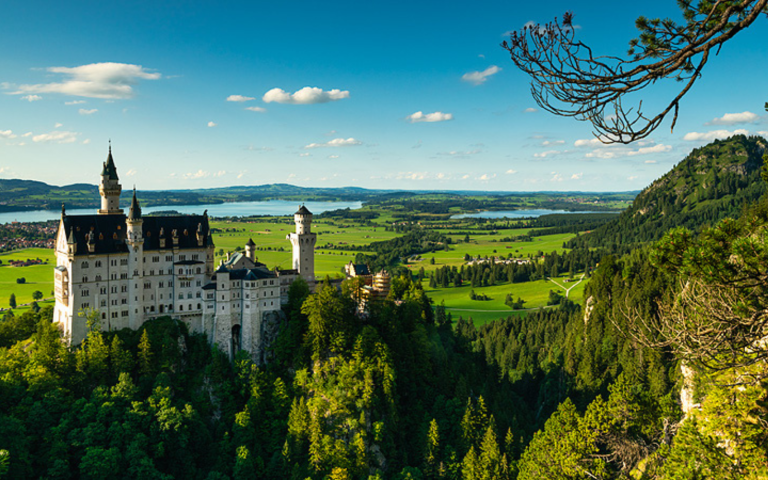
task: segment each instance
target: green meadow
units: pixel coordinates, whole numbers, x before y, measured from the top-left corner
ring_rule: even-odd
[[[529,241],[504,241],[500,240],[526,234],[530,229],[501,230],[494,234],[473,229],[473,225],[459,223],[435,226],[444,233],[450,232],[451,244],[448,249],[409,258],[405,264],[415,275],[422,267],[429,275],[438,267],[463,265],[465,256],[492,256],[536,259],[541,253],[564,252],[563,244],[576,234],[558,234],[536,237]],[[428,295],[438,304],[443,302],[454,317],[472,318],[478,324],[504,317],[524,314],[503,304],[507,294],[525,299],[525,308],[538,308],[546,306],[549,290],[563,290],[553,283],[545,280],[516,284],[503,284],[485,287],[475,287],[475,292],[490,297],[489,301],[470,300],[471,286],[430,289],[425,278],[423,285]],[[227,221],[211,220],[217,264],[226,257],[226,252],[242,251],[249,238],[257,245],[256,257],[270,268],[291,269],[291,245],[285,237],[296,229],[291,217],[265,217],[251,220]],[[331,246],[363,247],[373,242],[389,240],[402,235],[393,231],[386,231],[382,223],[363,226],[348,220],[330,220],[322,219],[313,221],[312,229],[317,235],[315,267],[317,277],[341,278],[344,265],[354,260],[358,251],[338,250]],[[48,260],[48,264],[26,267],[0,266],[0,308],[8,308],[10,293],[16,294],[18,306],[32,301],[32,293],[36,290],[43,292],[45,299],[50,298],[53,287],[52,267],[55,262],[53,250],[41,249],[28,249],[0,255],[4,266],[11,260],[38,258]],[[571,290],[569,298],[574,301],[582,302],[585,281]],[[26,278],[26,284],[15,283],[18,277]],[[389,220],[379,217],[376,222]],[[469,242],[464,241],[468,232]],[[562,284],[564,277],[557,280]]]
[[[52,297],[53,281],[53,267],[55,263],[55,256],[52,249],[33,248],[0,254],[0,259],[3,263],[0,267],[0,308],[8,308],[11,293],[16,295],[17,305],[33,302],[32,293],[37,290],[41,291],[45,298]],[[12,267],[8,265],[10,260],[24,260],[30,258],[39,258],[49,263],[24,267]],[[17,279],[23,277],[27,281],[23,284],[18,284]]]

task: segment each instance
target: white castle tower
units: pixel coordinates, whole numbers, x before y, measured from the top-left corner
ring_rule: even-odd
[[[143,230],[143,220],[140,206],[136,196],[136,191],[134,187],[132,201],[126,221],[126,243],[128,247],[128,276],[132,281],[128,282],[128,299],[138,299],[141,294],[143,296],[142,284],[143,278],[144,245]],[[139,313],[135,307],[133,310],[129,309],[129,328],[136,329],[141,325],[143,317],[143,311]]]
[[[312,213],[306,207],[302,205],[294,216],[296,227],[296,232],[288,235],[287,238],[291,242],[293,249],[293,269],[297,270],[299,275],[307,281],[311,285],[315,282],[314,259],[314,249],[316,241],[316,234],[311,232]]]
[[[108,158],[106,162],[104,162],[100,180],[99,189],[101,197],[101,207],[98,212],[100,215],[109,214],[121,214],[124,212],[119,207],[119,201],[122,188],[119,181],[111,150],[111,145],[110,143]]]

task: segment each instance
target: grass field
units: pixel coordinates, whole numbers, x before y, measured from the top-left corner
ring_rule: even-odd
[[[543,280],[514,284],[507,283],[499,285],[484,287],[472,287],[468,284],[462,287],[430,288],[426,279],[422,284],[426,293],[432,298],[435,304],[445,303],[446,308],[456,319],[461,315],[464,319],[471,317],[477,325],[512,315],[523,313],[513,310],[504,303],[507,294],[512,294],[515,299],[520,297],[527,302],[523,306],[527,309],[545,307],[549,296],[549,291],[553,290],[565,295],[565,290],[549,280]],[[586,279],[570,289],[569,299],[577,303],[583,303],[584,288],[586,284]],[[469,299],[472,289],[478,294],[487,295],[492,300],[482,301]],[[568,288],[576,282],[564,283],[567,276],[563,275],[555,280]]]
[[[459,267],[464,264],[464,256],[493,256],[536,257],[540,252],[565,251],[562,246],[575,234],[557,234],[534,238],[532,241],[500,242],[502,238],[527,234],[527,229],[501,231],[495,235],[473,235],[469,226],[458,225],[440,229],[444,232],[469,231],[470,241],[465,244],[463,235],[450,235],[453,242],[449,250],[425,254],[405,264],[416,273],[423,267],[428,273],[446,265]],[[492,297],[491,301],[474,301],[469,298],[470,286],[429,289],[426,279],[423,284],[426,292],[438,304],[443,301],[454,317],[472,318],[478,324],[504,317],[524,314],[512,310],[503,303],[508,292],[527,301],[526,308],[538,308],[546,305],[549,290],[563,290],[553,283],[545,280],[520,284],[507,284],[485,287],[475,287],[474,292]],[[250,237],[257,245],[256,256],[269,267],[291,268],[291,245],[286,239],[287,234],[296,230],[292,218],[267,218],[253,221],[211,221],[211,227],[217,229],[214,238],[217,265],[224,256],[218,252],[234,252],[238,247],[242,249]],[[318,277],[330,276],[336,278],[342,276],[342,268],[359,252],[331,249],[329,245],[361,246],[394,238],[401,234],[385,230],[384,226],[360,226],[347,221],[315,220],[311,229],[318,234],[315,261],[315,270]],[[31,302],[33,291],[39,290],[49,299],[53,286],[52,267],[55,261],[52,249],[28,249],[0,256],[4,265],[10,260],[40,258],[50,263],[31,267],[0,267],[0,308],[7,308],[11,292],[15,294],[19,305]],[[585,281],[571,290],[570,299],[580,303],[583,299]],[[18,277],[25,277],[27,281],[24,285],[15,283]],[[436,260],[434,266],[429,262],[432,257]],[[564,277],[557,280],[562,284]]]
[[[51,292],[53,288],[53,266],[55,262],[54,252],[50,249],[35,248],[21,250],[0,255],[3,264],[0,268],[0,308],[8,308],[10,296],[13,292],[16,296],[17,305],[33,302],[32,293],[37,290],[41,291],[45,298],[52,297]],[[11,260],[24,260],[30,258],[39,258],[49,263],[24,267],[11,267],[6,264]],[[18,284],[15,279],[22,277],[26,279],[26,283]]]

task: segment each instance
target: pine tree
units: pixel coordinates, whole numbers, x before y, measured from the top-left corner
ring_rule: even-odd
[[[10,308],[15,308],[17,307],[17,303],[15,294],[12,293],[10,296],[9,303]]]
[[[152,375],[153,369],[153,352],[152,352],[147,330],[144,328],[139,345],[139,370],[141,375]]]

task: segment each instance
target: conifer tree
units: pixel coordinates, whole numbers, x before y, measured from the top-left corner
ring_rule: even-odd
[[[148,334],[146,329],[144,329],[140,340],[138,356],[139,356],[139,371],[141,375],[151,375],[153,371],[153,355]]]

